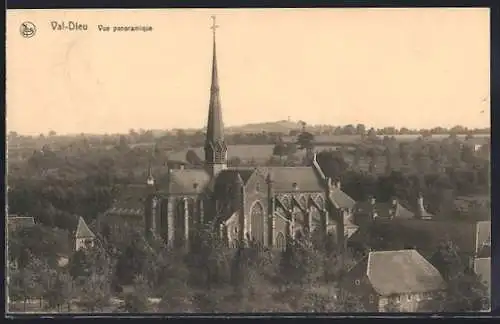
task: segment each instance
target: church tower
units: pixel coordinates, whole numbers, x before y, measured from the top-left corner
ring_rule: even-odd
[[[222,170],[227,168],[227,147],[224,138],[224,133],[219,88],[216,53],[216,28],[218,28],[215,22],[215,18],[213,15],[213,24],[211,28],[213,31],[213,50],[212,71],[212,75],[210,93],[209,112],[208,116],[206,140],[205,145],[205,161],[207,170],[211,176],[215,176]]]

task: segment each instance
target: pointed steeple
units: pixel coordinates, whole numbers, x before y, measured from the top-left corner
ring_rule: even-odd
[[[216,29],[218,26],[215,22],[215,18],[213,15],[213,25],[210,27],[213,31],[213,48],[212,71],[212,75],[210,93],[209,111],[208,115],[206,141],[205,146],[205,160],[210,172],[214,175],[221,170],[226,168],[227,162],[227,147],[224,140],[224,131],[223,127],[221,103],[220,98],[218,76],[216,52]]]
[[[147,183],[149,186],[153,186],[155,182],[152,171],[151,160],[149,161],[148,170]]]

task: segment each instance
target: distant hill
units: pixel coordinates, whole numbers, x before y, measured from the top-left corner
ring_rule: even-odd
[[[271,132],[288,133],[292,130],[299,130],[301,126],[298,122],[284,120],[281,121],[256,123],[227,127],[226,130],[227,133],[250,133]]]
[[[299,130],[302,126],[297,122],[293,121],[281,120],[281,121],[254,123],[225,127],[225,132],[228,134],[232,134],[239,133],[243,134],[258,133],[266,132],[271,133],[281,133],[288,134],[292,130]],[[152,130],[154,137],[160,137],[164,135],[168,132],[174,131],[176,130]],[[205,132],[206,128],[205,127],[200,129],[191,128],[187,129],[181,129],[187,134],[192,134],[198,131]]]

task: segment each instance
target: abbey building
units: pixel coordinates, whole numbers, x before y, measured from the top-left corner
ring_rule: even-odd
[[[355,202],[341,190],[340,185],[325,177],[315,159],[309,167],[266,167],[232,168],[227,166],[227,147],[225,142],[217,64],[215,30],[214,29],[212,71],[206,137],[204,149],[205,157],[204,167],[199,169],[181,168],[168,170],[168,176],[156,180],[151,169],[144,189],[137,189],[147,196],[142,201],[144,208],[128,209],[138,219],[140,218],[146,234],[160,237],[173,246],[188,246],[199,225],[209,223],[225,238],[230,246],[248,239],[252,239],[267,247],[283,248],[287,237],[318,231],[325,233],[329,231],[335,232],[340,245],[344,247],[344,220],[352,214]],[[109,210],[108,215],[123,213],[127,209],[115,207]]]

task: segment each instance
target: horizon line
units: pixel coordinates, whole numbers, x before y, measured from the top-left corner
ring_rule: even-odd
[[[411,132],[429,130],[437,128],[443,128],[449,130],[454,127],[463,127],[470,131],[479,130],[489,130],[491,133],[491,125],[480,127],[472,127],[461,124],[446,127],[446,126],[435,125],[430,127],[422,127],[418,128],[414,127],[388,125],[380,127],[369,126],[369,125],[362,123],[353,123],[340,125],[330,124],[309,124],[303,120],[288,120],[284,119],[282,120],[255,122],[240,124],[224,125],[225,130],[233,128],[237,128],[251,126],[257,126],[266,124],[281,123],[287,123],[300,125],[301,121],[305,122],[306,128],[329,127],[336,128],[351,125],[355,127],[358,125],[364,125],[367,131],[372,128],[376,131],[386,128],[394,128],[398,130],[405,128]],[[55,131],[57,135],[55,136],[72,136],[84,134],[85,135],[119,135],[128,134],[130,130],[139,131],[143,130],[146,131],[156,131],[169,132],[178,130],[189,131],[201,131],[206,130],[206,125],[202,127],[185,127],[163,128],[142,128],[144,127],[132,128],[116,132],[84,132],[86,131],[67,132],[61,133],[53,129],[49,129],[45,132],[37,133],[39,132],[27,133],[6,129],[6,136],[11,132],[15,132],[20,136],[34,136],[47,135],[50,131]],[[279,134],[283,132],[275,132]]]

